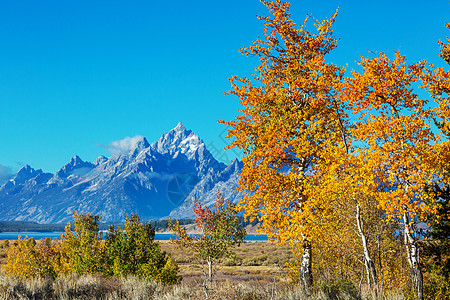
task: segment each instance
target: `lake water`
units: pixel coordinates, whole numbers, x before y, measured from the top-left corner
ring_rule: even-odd
[[[20,235],[22,239],[23,238],[27,237],[32,237],[36,240],[47,238],[54,239],[54,238],[59,239],[62,232],[0,232],[0,240],[17,240]],[[245,238],[246,241],[267,241],[267,235],[247,235]],[[175,237],[171,234],[155,234],[155,240],[164,241],[170,240],[170,239]]]

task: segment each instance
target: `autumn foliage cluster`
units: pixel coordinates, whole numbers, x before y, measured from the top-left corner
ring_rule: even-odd
[[[134,214],[126,218],[124,228],[115,228],[111,226],[106,234],[106,238],[103,242],[99,227],[100,217],[89,214],[78,214],[74,213],[74,227],[73,231],[69,222],[60,241],[42,240],[36,243],[33,238],[21,239],[8,247],[7,252],[8,259],[4,269],[7,275],[23,278],[41,277],[46,278],[55,278],[61,275],[68,275],[74,273],[81,275],[92,274],[106,276],[116,275],[121,276],[133,275],[141,278],[153,280],[165,284],[178,282],[180,278],[178,274],[178,267],[171,257],[160,249],[160,245],[154,241],[155,232],[149,223],[145,224],[141,223],[138,216]]]
[[[315,22],[313,31],[308,17],[300,26],[291,19],[289,2],[262,0],[272,15],[259,17],[265,23],[264,38],[259,38],[250,46],[241,50],[244,55],[258,57],[260,63],[253,78],[230,78],[231,88],[228,93],[239,97],[242,107],[241,114],[231,121],[220,121],[231,127],[228,137],[233,138],[230,147],[238,147],[244,150],[240,189],[246,193],[238,208],[249,218],[257,218],[262,222],[261,231],[277,242],[290,244],[299,257],[298,264],[291,266],[291,274],[308,291],[315,282],[344,282],[359,287],[366,284],[376,295],[387,294],[395,290],[406,290],[419,299],[424,298],[424,292],[442,299],[450,295],[442,273],[433,279],[424,270],[419,251],[427,222],[445,220],[438,209],[444,202],[444,191],[449,182],[450,73],[442,68],[437,68],[425,61],[411,62],[399,51],[390,56],[382,52],[374,52],[359,59],[359,71],[347,69],[329,62],[326,56],[338,46],[332,28],[338,12],[330,18]],[[450,43],[440,42],[440,56],[450,65]]]

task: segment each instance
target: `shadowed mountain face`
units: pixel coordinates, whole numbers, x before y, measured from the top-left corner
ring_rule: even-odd
[[[241,195],[234,193],[242,163],[236,160],[232,161],[229,166],[217,161],[206,148],[204,142],[195,134],[180,123],[151,145],[142,136],[127,153],[114,155],[109,158],[101,156],[92,163],[83,161],[78,156],[74,156],[69,163],[53,174],[35,170],[27,165],[20,169],[15,176],[0,188],[0,220],[23,220],[44,223],[60,223],[72,220],[73,212],[84,213],[90,212],[96,215],[101,215],[104,222],[122,221],[126,215],[135,212],[144,220],[160,219],[169,216],[180,218],[192,217],[193,200],[198,199],[201,203],[211,205],[219,189],[226,198],[236,202]]]

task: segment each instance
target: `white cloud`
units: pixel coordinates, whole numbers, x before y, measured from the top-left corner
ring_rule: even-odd
[[[144,137],[139,135],[138,135],[134,137],[125,137],[124,139],[111,142],[111,143],[105,146],[112,155],[117,155],[124,154],[129,152],[136,147],[136,145],[144,139]]]

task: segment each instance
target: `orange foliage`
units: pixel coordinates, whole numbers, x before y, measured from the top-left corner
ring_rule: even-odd
[[[352,136],[362,144],[354,150],[361,162],[358,167],[358,172],[364,177],[365,183],[375,192],[381,207],[386,211],[388,218],[401,216],[406,212],[411,220],[417,215],[425,217],[430,208],[423,204],[427,197],[426,188],[433,180],[434,171],[433,167],[438,158],[432,146],[437,142],[437,137],[431,130],[430,123],[435,115],[433,109],[427,106],[428,101],[419,97],[414,91],[415,85],[421,82],[426,71],[425,62],[421,61],[411,65],[407,63],[406,58],[397,51],[393,59],[388,59],[383,52],[378,57],[370,59],[362,57],[359,63],[363,70],[361,74],[352,70],[352,77],[345,80],[340,97],[344,100],[348,101],[348,105],[359,118],[351,132]]]
[[[320,178],[313,174],[345,151],[344,105],[336,99],[337,88],[345,70],[325,61],[325,56],[336,47],[336,40],[333,36],[331,28],[337,15],[315,24],[316,32],[309,31],[307,27],[308,17],[300,27],[290,19],[289,3],[262,0],[273,16],[258,17],[265,21],[264,40],[258,39],[251,46],[240,50],[245,55],[256,55],[261,63],[256,69],[258,75],[252,80],[235,76],[230,79],[232,89],[227,93],[235,95],[239,98],[243,108],[235,120],[228,122],[220,121],[232,127],[227,136],[235,138],[229,147],[241,147],[244,151],[240,188],[247,192],[238,208],[251,218],[259,215],[263,222],[261,230],[271,238],[281,242],[289,240],[301,240],[302,236],[313,234],[323,220],[319,213],[327,208],[328,203],[316,195],[321,188]]]

